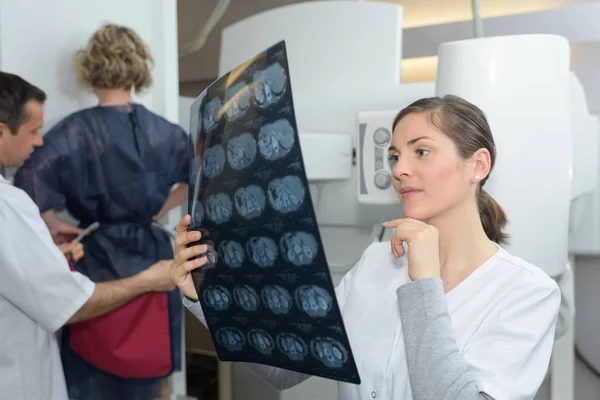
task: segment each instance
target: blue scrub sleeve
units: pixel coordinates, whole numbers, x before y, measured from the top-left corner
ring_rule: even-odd
[[[66,168],[61,162],[61,154],[55,146],[51,143],[46,143],[41,147],[37,148],[32,155],[16,173],[14,180],[14,185],[25,191],[33,200],[39,208],[41,213],[65,205],[65,197],[62,192],[60,187],[59,172],[61,168]]]

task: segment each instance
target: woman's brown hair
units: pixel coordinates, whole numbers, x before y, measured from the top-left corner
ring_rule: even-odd
[[[499,244],[507,243],[508,236],[503,230],[507,222],[507,216],[501,207],[483,188],[494,166],[496,155],[496,150],[493,136],[485,115],[478,107],[459,97],[451,95],[447,95],[442,98],[438,97],[433,97],[417,100],[399,112],[395,118],[393,124],[393,130],[400,120],[409,114],[418,113],[426,113],[431,124],[451,139],[457,147],[459,155],[464,159],[471,157],[477,150],[484,148],[488,150],[490,154],[491,162],[489,174],[480,182],[477,192],[477,202],[480,216],[484,231],[490,240]]]

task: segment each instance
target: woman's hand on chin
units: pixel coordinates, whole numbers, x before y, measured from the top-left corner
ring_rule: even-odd
[[[390,229],[395,229],[391,242],[391,251],[396,258],[402,257],[405,252],[402,242],[406,242],[408,246],[408,261],[409,275],[412,281],[432,277],[440,277],[439,250],[439,239],[438,230],[434,227],[423,222],[410,218],[403,218],[384,222],[383,226]]]

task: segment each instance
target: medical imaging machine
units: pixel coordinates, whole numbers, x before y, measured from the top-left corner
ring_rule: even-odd
[[[599,200],[592,196],[598,180],[596,168],[583,168],[584,162],[596,165],[598,120],[588,113],[584,92],[576,76],[569,72],[569,44],[565,38],[549,35],[523,35],[474,39],[443,44],[440,48],[436,83],[401,84],[402,8],[396,5],[376,2],[314,1],[276,8],[250,17],[226,28],[222,33],[219,75],[224,74],[279,40],[286,40],[299,135],[315,209],[334,283],[338,283],[372,241],[385,239],[390,233],[382,231],[381,222],[402,216],[402,208],[391,184],[391,172],[385,158],[391,137],[391,123],[396,112],[418,98],[455,93],[485,110],[496,141],[498,157],[494,172],[486,185],[486,190],[502,205],[509,217],[508,232],[511,238],[508,251],[540,267],[562,285],[564,302],[558,336],[564,335],[573,324],[573,298],[569,259],[569,242],[574,253],[592,245],[579,230],[599,230],[588,224],[585,216]],[[315,378],[283,393],[272,390],[242,365],[233,364],[233,399],[335,399],[336,382]],[[560,353],[561,362],[552,362],[551,369],[553,399],[572,399],[572,339]],[[568,387],[559,396],[559,387]],[[189,113],[181,122],[188,123]]]

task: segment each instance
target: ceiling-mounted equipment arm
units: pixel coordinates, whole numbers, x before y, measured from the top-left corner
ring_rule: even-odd
[[[194,39],[183,44],[179,49],[179,58],[180,60],[192,53],[199,51],[204,45],[210,33],[221,19],[230,4],[231,0],[219,0],[209,18],[198,32]]]
[[[484,36],[482,23],[480,15],[480,1],[478,0],[472,0],[473,27],[473,34],[475,38],[480,38]]]

